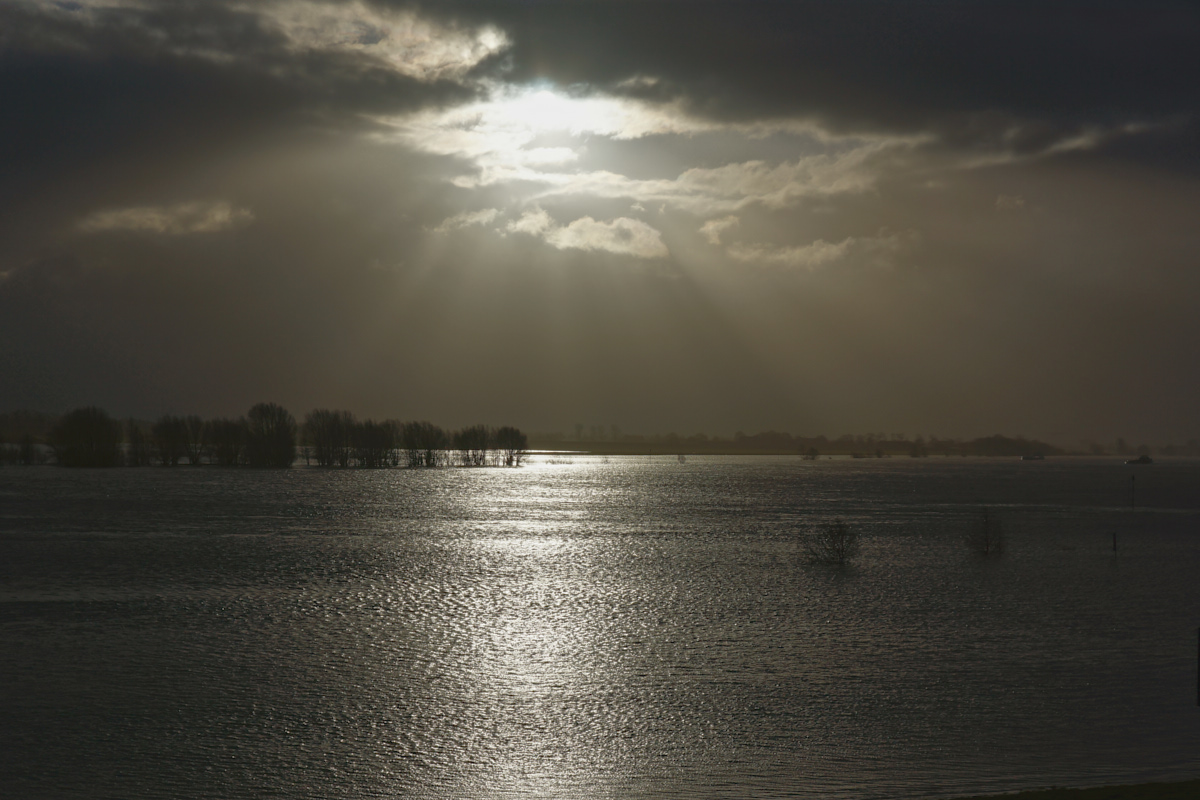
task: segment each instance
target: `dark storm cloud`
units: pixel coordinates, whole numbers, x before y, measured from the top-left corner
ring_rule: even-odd
[[[1088,126],[1192,117],[1200,103],[1200,7],[1190,3],[900,2],[740,2],[736,3],[586,2],[429,4],[430,11],[445,13],[448,5],[477,18],[491,18],[513,32],[514,45],[507,61],[512,79],[550,79],[563,84],[597,85],[653,99],[682,98],[695,111],[729,121],[798,115],[816,118],[833,131],[935,132],[958,144],[1006,138],[1017,151],[1039,150]]]
[[[398,73],[368,56],[339,52],[292,52],[278,32],[263,29],[260,17],[214,5],[169,4],[142,11],[119,9],[95,13],[44,13],[22,6],[0,8],[0,25],[10,33],[0,60],[0,89],[8,110],[21,124],[4,127],[5,144],[21,155],[36,156],[49,151],[76,150],[85,154],[107,148],[140,148],[158,143],[181,147],[217,138],[219,145],[264,126],[309,123],[335,127],[363,125],[358,114],[393,112],[419,104],[462,94],[462,88],[447,82],[424,82]]]
[[[1118,4],[933,2],[775,3],[580,2],[380,3],[360,8],[419,13],[457,27],[495,24],[510,42],[466,72],[517,82],[540,79],[660,100],[682,100],[692,112],[728,121],[807,117],[834,131],[935,134],[942,144],[1037,154],[1098,127],[1116,129],[1131,123],[1156,124],[1161,142],[1147,154],[1128,146],[1121,154],[1161,158],[1165,148],[1181,161],[1197,156],[1194,110],[1200,105],[1200,7],[1181,3]],[[108,6],[66,3],[12,3],[0,7],[0,97],[13,124],[0,126],[0,150],[9,155],[2,186],[12,192],[92,164],[162,153],[166,159],[186,158],[297,130],[361,129],[372,125],[368,117],[461,98],[472,90],[456,79],[424,80],[396,70],[369,49],[297,48],[265,12],[272,4],[170,2]],[[369,25],[357,35],[370,44]]]
[[[1040,152],[1091,127],[1117,127],[1131,123],[1168,124],[1179,158],[1196,155],[1193,115],[1200,104],[1200,6],[1184,3],[1009,3],[965,2],[748,3],[580,2],[439,2],[418,7],[423,15],[457,25],[495,24],[511,41],[473,70],[517,82],[541,79],[661,100],[681,99],[693,112],[729,121],[806,116],[837,132],[934,133],[951,146],[1000,145],[1013,152]],[[0,7],[0,97],[13,124],[0,127],[0,146],[21,175],[66,170],[121,154],[227,147],[231,142],[303,123],[328,129],[370,125],[363,114],[385,114],[462,96],[470,90],[454,80],[423,80],[399,72],[369,50],[294,47],[264,12],[271,4],[170,2],[115,6],[17,2]],[[408,12],[412,3],[379,4],[363,8]],[[373,36],[368,25],[359,35],[368,44]]]
[[[328,142],[372,128],[370,116],[468,96],[472,91],[446,75],[405,75],[374,53],[342,47],[294,47],[277,25],[248,5],[222,2],[109,4],[16,2],[0,5],[0,99],[7,124],[0,125],[0,242],[0,269],[43,254],[48,231],[62,232],[98,204],[121,202],[122,195],[161,194],[163,187],[218,160],[250,150],[294,146],[302,142]]]
[[[112,8],[49,4],[0,5],[0,30],[6,31],[0,56],[0,93],[8,118],[19,122],[0,127],[0,147],[22,171],[75,168],[96,159],[166,150],[176,156],[221,149],[251,136],[278,132],[300,125],[327,130],[361,129],[369,124],[363,114],[393,113],[427,103],[465,96],[464,86],[451,80],[425,80],[399,72],[370,53],[341,48],[293,48],[282,33],[266,24],[265,17],[225,3],[171,3]]]

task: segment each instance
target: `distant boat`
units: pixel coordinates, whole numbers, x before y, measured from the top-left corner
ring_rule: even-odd
[[[1021,457],[1023,461],[1038,461],[1045,460],[1044,454],[1039,453],[1032,454],[1028,454]]]
[[[1126,460],[1124,463],[1128,465],[1142,465],[1153,464],[1153,459],[1147,455],[1142,455],[1138,457],[1139,458]]]

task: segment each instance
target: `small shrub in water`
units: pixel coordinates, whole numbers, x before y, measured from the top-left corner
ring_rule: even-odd
[[[809,560],[816,563],[843,565],[859,553],[859,534],[842,520],[838,519],[810,533],[805,537],[804,544]]]
[[[965,540],[968,547],[983,558],[992,558],[1001,556],[1005,548],[1005,537],[1003,528],[997,515],[986,509],[982,512],[982,520],[966,533]]]

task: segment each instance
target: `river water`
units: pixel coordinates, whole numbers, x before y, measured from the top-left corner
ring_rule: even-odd
[[[66,470],[44,467],[0,469],[0,796],[18,798],[908,798],[1200,777],[1200,710],[1197,706],[1197,630],[1200,620],[1200,462],[1180,460],[1133,468],[1114,460],[883,459],[805,461],[793,458],[540,457],[520,469],[248,471],[211,468]],[[800,537],[840,518],[861,536],[861,553],[845,568],[808,563]],[[963,542],[987,512],[1006,540],[1002,556],[983,559]]]

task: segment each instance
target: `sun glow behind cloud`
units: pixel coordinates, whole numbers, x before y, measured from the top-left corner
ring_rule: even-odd
[[[756,265],[811,270],[845,262],[877,267],[918,246],[921,238],[915,231],[886,232],[876,223],[836,234],[797,240],[791,225],[741,225],[747,215],[765,218],[823,204],[827,214],[833,202],[877,192],[884,179],[928,182],[928,174],[953,175],[986,165],[1041,158],[1066,149],[1086,147],[1092,139],[1063,140],[1019,156],[1008,138],[987,147],[939,151],[936,134],[834,134],[809,118],[787,117],[731,122],[698,116],[676,101],[658,102],[578,88],[566,92],[552,86],[493,83],[481,100],[379,119],[386,132],[379,137],[423,153],[455,158],[460,168],[447,178],[457,189],[486,193],[491,208],[497,196],[507,195],[506,209],[489,218],[491,232],[517,231],[548,211],[560,219],[554,205],[628,203],[629,215],[598,222],[595,213],[561,225],[544,226],[539,235],[555,248],[576,247],[569,231],[609,232],[620,236],[588,236],[598,249],[656,259],[670,255],[670,242],[662,239],[659,216],[672,211],[698,218],[692,229],[698,240],[721,253],[729,266]],[[674,164],[676,151],[704,152],[702,141],[718,141],[726,160],[685,166],[673,175],[646,176],[644,149],[656,147]],[[643,148],[641,172],[623,154],[635,147]],[[437,230],[460,227],[452,214]],[[630,236],[645,246],[627,246]],[[766,233],[766,240],[745,238]]]
[[[496,86],[482,100],[383,120],[390,132],[383,138],[417,151],[456,158],[461,166],[449,181],[461,190],[508,193],[507,210],[489,208],[455,213],[430,230],[442,234],[468,227],[535,236],[556,249],[599,250],[641,258],[665,258],[671,255],[656,221],[665,212],[680,212],[702,219],[698,234],[712,247],[726,248],[730,264],[825,265],[862,251],[848,241],[835,245],[819,240],[806,244],[723,241],[721,234],[737,234],[738,213],[768,212],[794,208],[806,201],[872,191],[879,175],[879,164],[919,146],[920,137],[833,137],[801,120],[783,120],[750,124],[720,123],[695,117],[679,106],[598,93],[574,95],[543,86]],[[639,177],[622,155],[640,141],[667,151],[704,136],[720,137],[746,158],[709,166],[696,166],[667,177]],[[628,215],[602,219],[593,213],[559,224],[551,214],[554,204],[598,204],[627,202]],[[763,160],[761,141],[769,136],[785,144],[783,159]],[[603,143],[603,159],[596,155],[598,143]]]
[[[562,166],[578,162],[586,151],[588,137],[599,136],[618,141],[668,134],[688,135],[711,129],[710,125],[688,117],[674,110],[620,98],[602,96],[572,97],[544,88],[495,86],[485,99],[445,109],[428,109],[409,115],[378,120],[391,128],[386,138],[425,153],[459,157],[472,166],[470,172],[456,177],[454,183],[467,188],[522,181],[546,184],[570,183],[572,172],[562,171]],[[539,142],[554,136],[560,142],[549,146]]]

